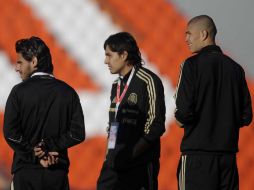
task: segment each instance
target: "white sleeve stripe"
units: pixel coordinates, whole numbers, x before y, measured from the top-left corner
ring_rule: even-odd
[[[176,91],[174,97],[175,101],[176,101],[178,93],[178,90],[181,82],[182,74],[183,69],[185,62],[183,62],[180,67],[180,72],[178,82],[176,89]]]
[[[138,77],[147,83],[147,87],[149,98],[149,112],[148,110],[149,117],[146,122],[145,127],[145,133],[148,134],[150,130],[150,127],[155,117],[155,108],[156,96],[154,83],[153,78],[149,74],[144,71],[140,69],[137,74]]]
[[[22,135],[19,139],[14,139],[9,137],[8,139],[12,141],[17,143],[21,143],[22,139]]]

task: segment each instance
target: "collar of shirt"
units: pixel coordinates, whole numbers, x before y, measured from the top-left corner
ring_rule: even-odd
[[[201,49],[202,50],[198,53],[212,52],[217,53],[222,53],[222,51],[220,47],[216,45],[209,45]]]
[[[34,72],[31,76],[31,78],[37,76],[48,76],[54,78],[54,75],[52,74],[47,73],[43,72]]]
[[[125,76],[121,76],[119,77],[121,81],[121,85],[125,85],[127,82],[132,70],[130,70]]]

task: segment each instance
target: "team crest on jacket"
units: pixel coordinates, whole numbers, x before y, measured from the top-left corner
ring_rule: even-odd
[[[128,100],[127,100],[129,105],[133,105],[137,104],[137,94],[135,93],[131,93],[128,98]]]

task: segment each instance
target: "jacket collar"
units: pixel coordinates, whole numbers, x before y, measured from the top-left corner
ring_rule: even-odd
[[[220,47],[216,45],[209,45],[205,47],[200,50],[199,55],[200,53],[211,52],[218,53],[222,53],[222,51]]]

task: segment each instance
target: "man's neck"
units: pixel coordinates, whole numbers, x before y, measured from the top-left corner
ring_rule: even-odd
[[[198,53],[203,49],[208,46],[212,45],[216,45],[215,41],[214,41],[208,40],[210,41],[205,41],[197,52],[194,53]]]
[[[118,74],[123,77],[131,71],[133,67],[133,65],[125,65],[127,66],[123,68],[123,70]]]
[[[204,42],[203,47],[203,48],[207,46],[214,45],[216,45],[215,41],[211,40],[208,40]]]

